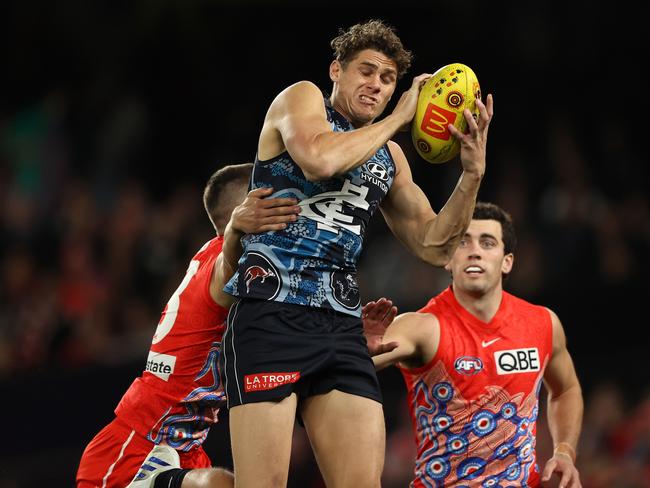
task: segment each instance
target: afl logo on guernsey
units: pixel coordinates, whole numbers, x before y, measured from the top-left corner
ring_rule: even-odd
[[[248,252],[244,266],[245,272],[239,282],[240,292],[243,296],[248,296],[263,297],[269,300],[274,299],[280,290],[281,281],[279,273],[275,267],[266,256],[257,252]],[[245,291],[241,289],[245,287]]]
[[[483,363],[480,358],[469,356],[463,356],[456,359],[454,366],[455,370],[460,374],[467,375],[473,375],[479,373],[483,368]]]

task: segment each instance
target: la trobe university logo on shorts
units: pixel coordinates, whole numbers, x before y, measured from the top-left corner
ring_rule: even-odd
[[[498,375],[504,375],[539,371],[541,369],[538,348],[522,348],[520,349],[502,350],[494,353],[494,356]]]

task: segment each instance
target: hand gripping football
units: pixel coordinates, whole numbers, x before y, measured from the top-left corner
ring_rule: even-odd
[[[465,132],[467,128],[467,122],[463,114],[465,108],[470,109],[476,121],[479,113],[475,100],[481,97],[480,85],[476,76],[472,69],[462,63],[454,63],[443,67],[436,71],[421,89],[415,116],[412,123],[411,132],[413,143],[419,155],[428,162],[436,164],[447,162],[456,156],[460,150],[460,142],[449,132],[448,125],[453,124],[460,132]]]

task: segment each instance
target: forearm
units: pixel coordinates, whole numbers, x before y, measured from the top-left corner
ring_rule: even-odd
[[[227,224],[224,234],[224,240],[222,248],[223,261],[222,266],[222,278],[226,281],[230,279],[234,274],[238,266],[238,262],[243,252],[243,249],[240,241],[244,234],[240,231],[233,228],[232,221]]]
[[[292,155],[307,177],[314,180],[328,179],[338,175],[344,174],[365,163],[392,137],[403,124],[397,116],[390,115],[381,121],[355,130],[343,132],[326,132],[318,134],[310,146],[311,150],[303,154],[297,153]]]
[[[573,455],[575,453],[581,430],[583,414],[583,400],[580,385],[575,385],[557,396],[549,395],[548,402],[548,419],[549,429],[555,448],[561,443],[567,443],[573,450]],[[561,452],[569,453],[570,449],[566,452],[563,448]]]
[[[470,223],[473,213],[481,180],[481,177],[463,172],[453,192],[437,216],[429,221],[423,226],[419,240],[416,253],[423,260],[435,266],[444,266],[449,261]]]

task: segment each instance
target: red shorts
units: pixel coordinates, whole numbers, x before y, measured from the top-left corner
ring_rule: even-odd
[[[151,450],[155,445],[138,434],[119,419],[115,419],[98,433],[87,446],[82,456],[76,478],[76,488],[122,488],[129,484]],[[189,452],[179,452],[181,467],[185,469],[200,468],[208,468],[212,466],[211,461],[201,446]]]

